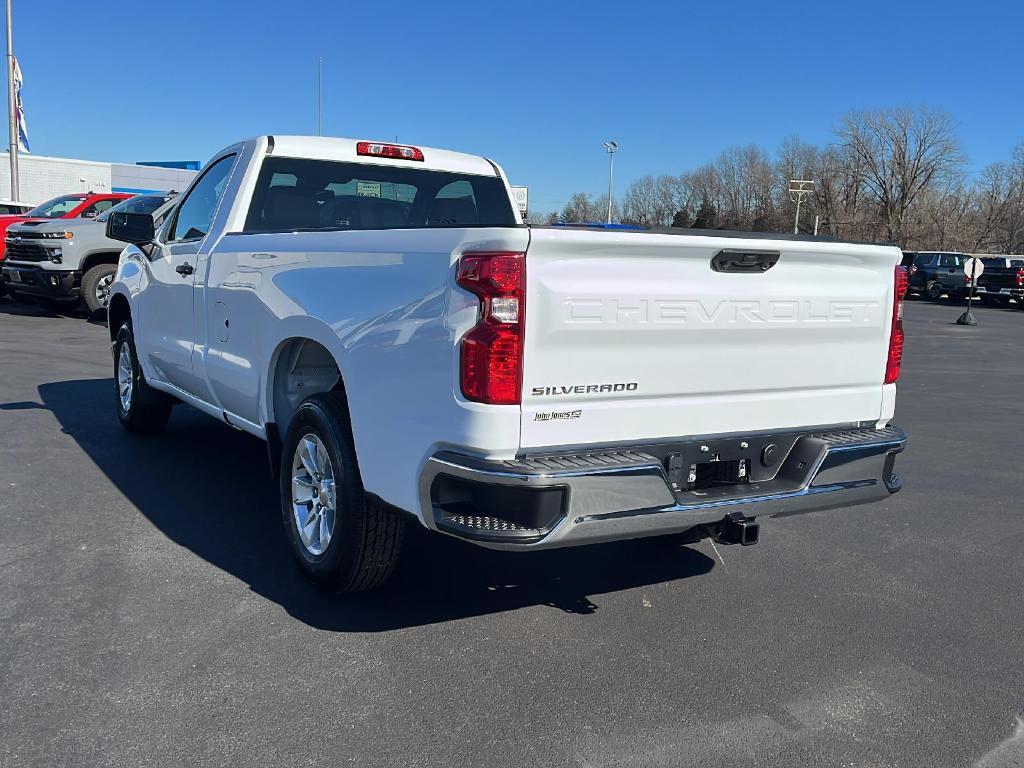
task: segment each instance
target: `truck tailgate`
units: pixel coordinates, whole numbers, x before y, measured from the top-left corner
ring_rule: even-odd
[[[526,331],[521,440],[523,448],[606,444],[862,423],[879,421],[883,408],[883,383],[892,317],[893,273],[901,253],[895,247],[767,238],[533,228],[527,255]],[[755,253],[747,259],[774,265],[748,273],[729,261],[744,253]],[[725,250],[724,261],[716,272],[711,261]]]

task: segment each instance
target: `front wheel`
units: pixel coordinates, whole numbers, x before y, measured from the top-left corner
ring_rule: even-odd
[[[925,289],[925,296],[931,301],[938,301],[941,297],[943,293],[941,286],[936,282],[933,281],[928,283]]]
[[[163,393],[152,389],[146,382],[139,364],[130,326],[126,322],[119,330],[113,349],[117,415],[120,422],[130,432],[142,434],[150,434],[160,431],[167,423],[171,414],[172,400]]]
[[[116,264],[99,264],[88,269],[82,277],[81,284],[81,294],[86,307],[90,314],[106,307],[109,299],[109,292],[117,268]]]
[[[364,591],[382,584],[391,574],[399,558],[406,523],[398,513],[367,497],[361,483],[348,414],[343,398],[336,392],[312,395],[301,403],[288,429],[282,452],[280,489],[283,520],[288,540],[299,567],[310,580],[330,591],[344,593]]]

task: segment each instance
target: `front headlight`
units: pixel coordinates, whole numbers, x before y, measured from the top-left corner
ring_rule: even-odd
[[[72,232],[45,232],[41,234],[44,239],[66,239],[70,240],[74,236]]]

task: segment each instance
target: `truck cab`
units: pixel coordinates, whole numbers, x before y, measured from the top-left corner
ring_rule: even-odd
[[[909,265],[909,292],[923,296],[934,302],[946,295],[953,299],[965,299],[970,290],[970,281],[962,269],[969,255],[958,252],[924,251],[913,253]]]

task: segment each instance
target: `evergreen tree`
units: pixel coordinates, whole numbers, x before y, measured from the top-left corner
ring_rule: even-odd
[[[689,213],[686,209],[681,209],[676,211],[673,217],[671,227],[687,228],[691,226],[691,221]]]
[[[717,212],[714,206],[707,198],[703,198],[700,206],[692,225],[696,229],[715,229],[717,222]]]

